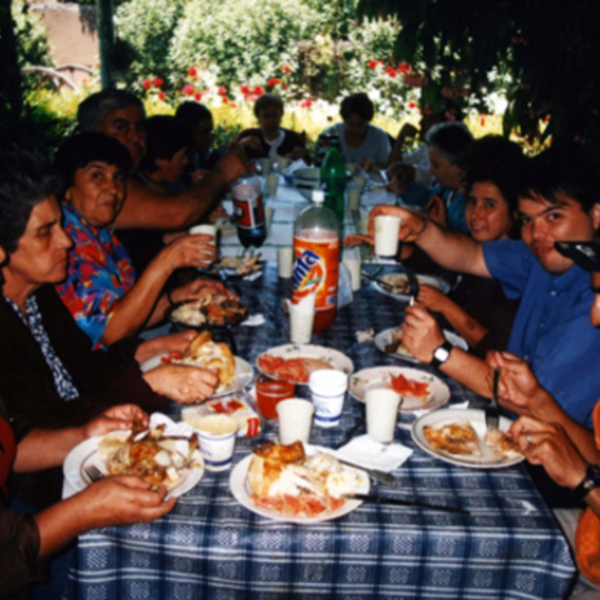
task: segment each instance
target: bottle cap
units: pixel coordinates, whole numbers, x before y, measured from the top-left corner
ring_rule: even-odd
[[[313,203],[318,204],[324,203],[325,199],[325,194],[323,190],[314,190],[312,193],[312,199]]]

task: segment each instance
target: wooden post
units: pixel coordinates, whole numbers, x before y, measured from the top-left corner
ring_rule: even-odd
[[[113,5],[112,0],[96,0],[97,11],[98,15],[98,29],[101,81],[102,90],[113,87],[113,82],[111,70],[111,59],[114,40],[113,17]]]

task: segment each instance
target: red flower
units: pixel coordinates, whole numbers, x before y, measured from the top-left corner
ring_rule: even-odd
[[[223,104],[227,104],[229,100],[227,95],[223,95],[222,98],[222,100]]]
[[[227,94],[227,90],[223,87],[219,87],[217,91],[218,94],[222,96]]]
[[[282,87],[283,90],[287,90],[288,89],[288,85],[287,84],[283,84]]]
[[[240,88],[240,92],[241,90],[242,94],[247,95],[251,93],[250,89],[248,85],[242,85]]]
[[[237,108],[237,104],[232,102],[231,104],[230,102],[230,108]]]
[[[281,79],[275,78],[270,78],[267,83],[268,86],[273,87],[277,86],[277,85],[281,84]]]
[[[260,96],[266,92],[262,86],[255,86],[255,87],[252,93],[256,96]]]
[[[481,117],[480,123],[482,127],[484,127],[486,122],[485,117]]]
[[[375,69],[379,63],[375,60],[370,60],[367,65],[369,69]]]
[[[385,63],[385,61],[381,60],[379,60],[378,63],[379,64],[383,66]]]
[[[197,75],[197,69],[194,67],[190,67],[188,71],[188,75],[191,77],[196,77]]]
[[[244,97],[246,101],[251,103],[256,101],[257,97],[257,96],[250,94]]]
[[[192,85],[188,84],[187,84],[183,87],[182,92],[183,94],[188,96],[192,96],[194,93],[194,89]]]
[[[410,101],[408,104],[409,109],[413,109],[417,108],[417,103],[413,101]]]
[[[398,68],[399,72],[403,74],[407,72],[409,69],[409,65],[406,63],[401,63]]]
[[[145,79],[142,84],[142,88],[147,90],[151,88],[152,84],[152,81],[149,79]]]
[[[385,69],[386,74],[392,78],[395,78],[397,74],[397,72],[393,67],[389,66]]]
[[[158,77],[154,79],[154,83],[153,81],[155,87],[160,88],[163,86],[164,82],[162,78]]]
[[[287,65],[283,67],[283,69],[284,73],[289,74],[292,70],[290,66]]]
[[[199,92],[198,92],[194,94],[194,97],[196,101],[200,102],[200,101],[202,98],[203,94]]]
[[[158,96],[159,100],[164,101],[166,97],[166,96],[165,92],[161,91],[158,94]]]
[[[312,106],[313,102],[311,99],[308,99],[304,101],[300,104],[301,109],[302,108],[309,108]]]

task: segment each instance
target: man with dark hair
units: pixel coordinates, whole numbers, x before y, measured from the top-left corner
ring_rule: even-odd
[[[589,158],[576,149],[553,148],[530,160],[519,197],[522,241],[506,240],[481,244],[459,233],[446,230],[432,222],[401,208],[380,206],[371,211],[370,221],[378,214],[393,214],[403,218],[399,239],[414,242],[441,266],[459,272],[499,279],[508,298],[522,300],[511,331],[508,351],[530,363],[541,385],[551,393],[570,418],[589,427],[600,387],[600,371],[597,367],[597,357],[600,353],[600,337],[588,320],[589,308],[594,300],[587,274],[570,259],[560,254],[555,247],[555,241],[591,241],[600,223],[600,206],[595,195],[596,173]],[[418,359],[432,364],[484,395],[490,396],[489,367],[482,361],[468,370],[462,369],[462,350],[446,347],[433,318],[422,306],[407,307],[403,341]]]
[[[168,230],[184,229],[196,223],[213,209],[218,199],[218,195],[225,185],[245,174],[246,168],[241,159],[234,153],[228,152],[222,158],[215,169],[198,183],[186,190],[176,193],[164,194],[150,190],[143,184],[130,177],[128,181],[128,191],[126,201],[114,224],[116,228],[138,228]],[[144,131],[145,112],[138,98],[121,90],[105,90],[89,97],[79,106],[78,119],[80,131],[93,131],[102,132],[116,139],[126,146],[132,157],[134,164],[134,169],[138,167],[144,155],[146,143]]]
[[[387,164],[391,149],[390,136],[382,130],[370,124],[374,116],[374,107],[372,102],[365,93],[355,93],[344,98],[341,104],[340,112],[343,122],[326,129],[321,135],[330,137],[334,136],[339,139],[341,151],[347,163],[368,167],[373,164],[383,166]]]

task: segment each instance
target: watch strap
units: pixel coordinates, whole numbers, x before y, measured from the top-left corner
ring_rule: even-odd
[[[586,475],[579,485],[572,490],[571,494],[574,500],[581,503],[592,490],[600,487],[600,466],[591,464],[587,467]]]
[[[447,339],[434,351],[434,354],[430,363],[433,366],[437,368],[447,361],[449,357],[450,353],[454,347]],[[447,351],[447,355],[445,359],[441,360],[435,356],[439,349],[443,349]]]

